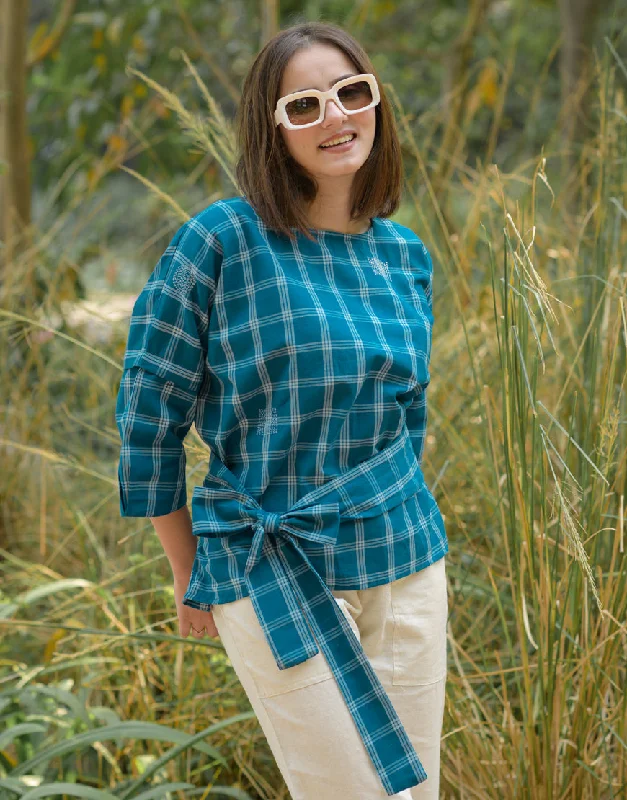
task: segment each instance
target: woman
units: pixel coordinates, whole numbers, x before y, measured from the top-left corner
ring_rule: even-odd
[[[391,108],[367,54],[347,32],[329,23],[304,23],[281,31],[260,51],[244,83],[238,122],[240,151],[236,174],[243,194],[214,203],[180,227],[137,300],[132,315],[116,414],[122,441],[119,471],[121,516],[150,517],[172,566],[181,636],[219,636],[262,727],[293,800],[368,800],[390,796],[414,800],[438,797],[445,681],[447,599],[445,565],[448,544],[441,513],[421,474],[432,323],[432,261],[415,232],[387,218],[398,209],[402,176],[400,149]],[[193,491],[191,519],[187,507],[184,438],[193,422],[212,453],[206,477]],[[352,141],[327,148],[338,136]]]

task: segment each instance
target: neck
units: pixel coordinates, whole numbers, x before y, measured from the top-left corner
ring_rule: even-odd
[[[366,232],[370,226],[370,219],[365,217],[354,220],[350,220],[350,214],[348,197],[340,195],[336,192],[329,192],[319,191],[315,199],[308,208],[308,214],[309,226],[313,228],[335,231],[350,234],[357,234]]]

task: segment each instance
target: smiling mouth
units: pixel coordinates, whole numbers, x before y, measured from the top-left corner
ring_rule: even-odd
[[[319,149],[332,149],[335,147],[341,146],[342,145],[349,144],[357,138],[357,134],[353,134],[351,139],[342,143],[334,145],[318,145]]]

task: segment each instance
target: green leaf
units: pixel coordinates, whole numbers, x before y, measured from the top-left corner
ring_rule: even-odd
[[[84,798],[87,800],[118,800],[117,796],[107,791],[73,783],[59,782],[55,782],[42,785],[31,790],[22,795],[22,800],[35,800],[38,798],[45,798],[61,794],[65,794],[75,797]]]
[[[15,725],[9,729],[1,733],[0,734],[0,750],[5,749],[16,737],[27,734],[34,733],[46,734],[46,728],[43,726],[36,723],[27,722]]]
[[[154,723],[127,721],[115,725],[102,727],[75,735],[72,739],[59,742],[39,751],[37,754],[14,769],[10,775],[17,776],[30,772],[40,763],[70,752],[79,752],[84,747],[93,743],[119,738],[165,741],[172,741],[182,746],[182,750],[191,746],[215,759],[226,767],[228,763],[217,749],[200,741],[190,742],[190,740],[201,738],[200,734],[190,735],[170,727]],[[253,712],[246,712],[214,724],[200,733],[206,736],[224,727],[255,716]]]
[[[178,783],[170,783],[157,786],[133,798],[133,800],[155,800],[153,799],[162,797],[170,792],[182,789],[192,789],[197,788],[192,784],[180,782]]]
[[[78,578],[74,579],[65,579],[56,581],[39,586],[24,593],[16,599],[21,604],[27,605],[45,597],[68,589],[92,587],[95,585],[92,582],[85,579]]]

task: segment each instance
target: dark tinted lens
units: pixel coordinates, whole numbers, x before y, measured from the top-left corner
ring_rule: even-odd
[[[360,81],[341,87],[338,91],[338,96],[343,106],[348,110],[356,110],[364,107],[370,104],[373,99],[369,83],[366,81]]]
[[[286,104],[286,110],[289,121],[295,125],[302,125],[316,121],[320,115],[320,110],[318,98],[314,96],[305,96],[294,100]]]

